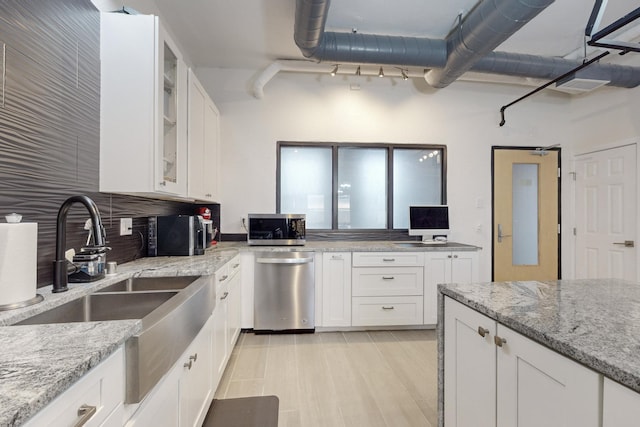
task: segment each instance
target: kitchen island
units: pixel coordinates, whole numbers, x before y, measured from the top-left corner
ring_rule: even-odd
[[[619,389],[633,400],[640,397],[640,342],[640,287],[636,283],[613,279],[596,280],[567,280],[543,282],[532,281],[471,284],[451,284],[439,286],[438,344],[439,348],[439,404],[440,426],[448,413],[447,426],[465,425],[460,420],[470,412],[475,412],[477,425],[520,425],[515,419],[506,421],[500,417],[511,412],[524,412],[518,397],[532,391],[525,388],[527,383],[537,383],[534,372],[543,372],[547,379],[556,380],[545,369],[528,360],[528,356],[521,352],[520,341],[549,353],[550,365],[569,362],[563,370],[576,369],[577,375],[565,381],[552,382],[570,388],[575,378],[579,376],[589,377],[573,389],[575,393],[589,392],[591,397],[578,399],[576,408],[558,408],[577,420],[576,413],[593,411],[594,425],[598,425],[604,413],[604,427],[611,426],[606,421],[613,403],[608,390]],[[474,387],[473,374],[462,372],[458,361],[452,361],[456,354],[462,358],[461,349],[468,344],[466,352],[474,363],[486,357],[492,367],[483,365],[475,371],[484,375],[481,386],[487,399],[484,406],[496,405],[486,413],[488,422],[483,424],[480,405],[473,402],[466,408],[461,395],[470,390],[455,390],[462,387]],[[548,384],[531,393],[530,398],[541,392],[557,402],[563,402],[563,390],[554,395],[554,386]],[[515,385],[506,393],[502,388],[508,376],[515,376]],[[531,369],[527,381],[520,377],[525,364]],[[537,405],[536,412],[545,414],[544,405]],[[501,363],[508,368],[501,371]],[[489,384],[491,375],[495,384]],[[517,408],[503,408],[510,405]]]

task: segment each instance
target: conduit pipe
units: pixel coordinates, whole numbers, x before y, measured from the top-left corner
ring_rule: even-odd
[[[581,61],[558,58],[490,51],[524,25],[520,20],[529,21],[554,0],[520,0],[485,0],[477,4],[445,40],[423,38],[328,32],[324,30],[331,0],[297,0],[294,39],[305,57],[321,62],[394,65],[398,67],[415,66],[429,69],[424,77],[428,83],[437,88],[445,87],[467,71],[530,78],[552,79],[580,65]],[[610,64],[594,64],[580,73],[586,78],[610,81],[609,86],[629,88],[640,85],[640,68]]]

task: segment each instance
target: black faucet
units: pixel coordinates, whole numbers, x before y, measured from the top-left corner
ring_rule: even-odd
[[[88,197],[84,195],[79,195],[71,197],[64,201],[59,210],[57,215],[56,238],[56,256],[54,262],[53,292],[56,293],[68,291],[68,271],[67,266],[68,262],[65,257],[66,243],[66,225],[67,215],[71,205],[77,202],[83,204],[87,209],[90,215],[92,223],[94,243],[96,247],[105,247],[105,233],[97,205]]]

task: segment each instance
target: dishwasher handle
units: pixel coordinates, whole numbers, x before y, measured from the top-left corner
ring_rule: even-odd
[[[257,258],[256,261],[257,263],[268,264],[305,264],[309,263],[313,261],[312,256],[307,258]]]

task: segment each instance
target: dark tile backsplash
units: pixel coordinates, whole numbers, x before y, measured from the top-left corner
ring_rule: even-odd
[[[4,215],[15,211],[23,215],[23,222],[38,222],[38,286],[49,285],[52,279],[52,264],[55,254],[55,228],[57,212],[63,201],[71,195],[86,194],[98,205],[105,227],[108,244],[112,249],[106,259],[123,263],[146,255],[147,217],[152,215],[193,214],[198,205],[103,193],[99,193],[100,75],[99,54],[99,13],[89,0],[34,0],[26,1],[8,0],[0,2],[0,47],[5,46],[6,79],[4,93],[0,94],[0,221],[4,221]],[[86,241],[87,233],[83,228],[88,215],[83,205],[74,205],[70,211],[67,229],[67,248],[79,249]],[[133,235],[119,237],[119,219],[123,217],[133,217]],[[219,227],[220,205],[206,205],[211,207],[215,224]]]

